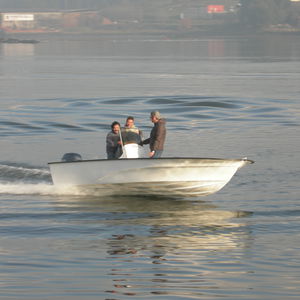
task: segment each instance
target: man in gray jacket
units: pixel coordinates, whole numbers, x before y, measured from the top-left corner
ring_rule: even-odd
[[[154,126],[151,131],[150,136],[151,137],[143,141],[143,144],[150,144],[150,150],[149,157],[152,158],[157,158],[161,157],[164,148],[164,144],[166,136],[166,129],[165,125],[166,123],[165,119],[162,118],[159,112],[160,111],[154,111],[150,113],[150,118]]]

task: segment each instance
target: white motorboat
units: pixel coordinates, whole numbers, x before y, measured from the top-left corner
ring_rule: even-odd
[[[139,146],[130,144],[123,147],[134,149],[140,153],[135,156],[131,154],[123,154],[126,158],[111,160],[103,159],[83,160],[52,162],[49,165],[54,185],[61,187],[75,187],[87,193],[93,194],[96,192],[100,194],[132,195],[183,196],[187,197],[196,196],[204,196],[218,191],[227,184],[239,168],[247,164],[253,163],[253,161],[246,159],[193,158],[185,157],[177,158],[173,157],[152,159],[139,157],[141,152]]]

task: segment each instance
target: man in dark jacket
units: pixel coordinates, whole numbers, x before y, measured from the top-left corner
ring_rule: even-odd
[[[164,148],[164,144],[166,136],[166,129],[165,125],[166,123],[165,119],[163,119],[158,111],[152,111],[150,115],[151,120],[154,125],[152,129],[150,134],[150,138],[147,139],[143,141],[143,144],[150,144],[150,150],[149,157],[152,158],[157,158],[161,157]]]
[[[111,124],[111,131],[107,134],[106,141],[106,146],[107,158],[110,159],[118,159],[122,154],[121,144],[120,137],[120,132],[119,134],[120,128],[120,124],[116,121]]]

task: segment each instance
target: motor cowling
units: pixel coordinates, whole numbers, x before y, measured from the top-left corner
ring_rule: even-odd
[[[62,158],[61,160],[64,162],[70,162],[77,161],[81,161],[82,159],[81,155],[77,153],[65,153]]]

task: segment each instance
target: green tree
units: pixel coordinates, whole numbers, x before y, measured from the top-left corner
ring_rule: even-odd
[[[290,0],[244,0],[239,1],[241,5],[240,12],[240,23],[247,27],[257,28],[261,28],[273,25],[287,23],[291,8],[291,4]]]

